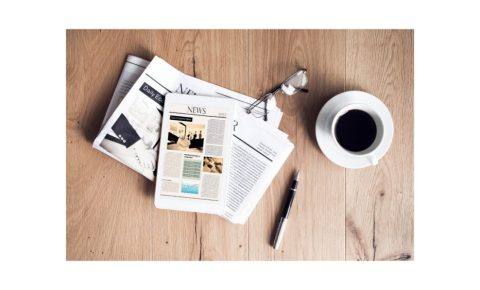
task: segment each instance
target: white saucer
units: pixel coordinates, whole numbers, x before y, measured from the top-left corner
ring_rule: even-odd
[[[348,91],[337,95],[328,101],[321,110],[318,115],[315,128],[317,143],[326,157],[334,163],[340,166],[354,169],[367,167],[372,165],[371,156],[359,155],[347,151],[339,146],[335,141],[331,129],[334,116],[340,109],[351,104],[365,104],[374,110],[383,123],[383,136],[382,140],[372,154],[378,161],[387,152],[391,144],[393,137],[393,121],[390,112],[383,102],[373,95],[359,91]]]

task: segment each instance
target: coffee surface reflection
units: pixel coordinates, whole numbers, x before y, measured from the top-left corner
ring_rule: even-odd
[[[360,152],[370,147],[375,140],[377,133],[377,128],[374,120],[366,111],[355,109],[347,112],[344,115],[340,116],[335,125],[335,137],[340,146],[349,151],[354,152]]]

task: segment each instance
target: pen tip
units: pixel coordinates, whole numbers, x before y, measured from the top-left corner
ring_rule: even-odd
[[[296,175],[295,180],[298,181],[299,180],[299,176],[300,172],[298,169],[296,172]]]

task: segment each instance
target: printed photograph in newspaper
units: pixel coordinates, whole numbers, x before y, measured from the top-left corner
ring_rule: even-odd
[[[190,152],[202,153],[203,149],[205,128],[205,124],[200,124],[192,123],[190,118],[186,117],[172,116],[169,118],[172,120],[179,119],[179,122],[171,121],[170,123],[167,148],[169,150],[174,150]]]

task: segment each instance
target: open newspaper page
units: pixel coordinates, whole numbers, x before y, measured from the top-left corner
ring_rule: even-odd
[[[220,214],[224,213],[226,197],[225,190],[228,174],[233,123],[235,115],[235,103],[230,100],[209,97],[174,94],[167,94],[165,103],[160,146],[157,178],[155,196],[155,204],[158,208]]]
[[[243,108],[252,103],[255,99],[198,79],[182,73],[158,57],[154,57],[150,63],[112,114],[95,140],[93,146],[98,150],[112,157],[140,173],[149,179],[154,180],[156,173],[158,147],[162,113],[163,113],[164,98],[167,93],[177,93],[181,94],[215,96],[220,97],[224,100],[232,100]],[[268,104],[269,119],[266,123],[274,127],[278,127],[282,115],[273,98]],[[259,106],[251,117],[260,116],[265,109]],[[246,114],[245,110],[240,110],[242,114]]]
[[[294,145],[286,138],[286,134],[261,122],[238,113],[234,129],[232,143],[232,155],[229,180],[227,190],[228,195],[224,217],[234,223],[244,224],[247,220],[251,213],[294,148]]]

